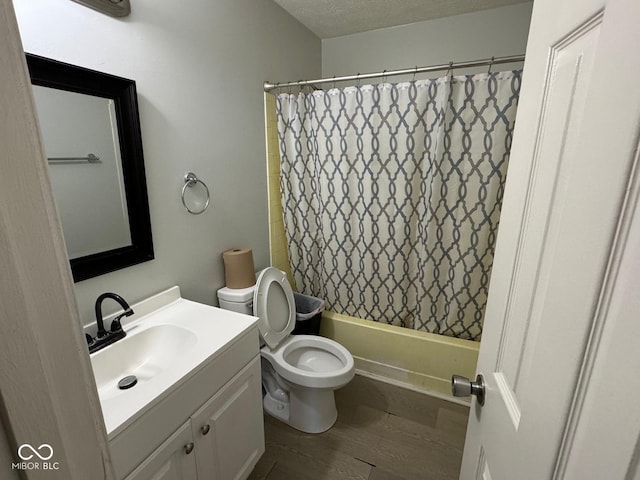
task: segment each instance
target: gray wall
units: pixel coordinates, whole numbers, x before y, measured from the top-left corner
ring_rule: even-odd
[[[377,30],[322,40],[322,74],[326,77],[414,67],[485,58],[521,54],[525,51],[533,3],[524,3],[515,5]],[[463,73],[478,71],[475,69]],[[389,81],[397,81],[398,77]],[[486,67],[479,70],[486,71]]]
[[[209,304],[215,303],[215,290],[224,285],[224,270],[220,252],[237,245],[253,248],[256,268],[268,265],[268,233],[264,122],[262,81],[317,77],[321,71],[320,40],[271,1],[239,0],[193,0],[189,2],[166,2],[154,0],[132,1],[132,14],[124,19],[114,19],[67,0],[13,0],[25,51],[135,80],[137,85],[156,260],[75,284],[76,294],[83,324],[93,323],[93,301],[103,291],[113,291],[121,294],[132,303],[175,284],[180,285],[184,297]],[[193,217],[184,211],[179,196],[185,171],[193,171],[207,183],[212,193],[211,206],[205,214]]]

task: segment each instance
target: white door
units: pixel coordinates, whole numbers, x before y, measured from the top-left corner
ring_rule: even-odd
[[[478,367],[486,382],[485,405],[472,404],[460,479],[526,480],[639,478],[637,445],[640,421],[640,382],[636,371],[640,361],[639,283],[640,259],[637,155],[640,119],[640,0],[535,0],[522,87]]]

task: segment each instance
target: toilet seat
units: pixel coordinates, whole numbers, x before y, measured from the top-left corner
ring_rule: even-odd
[[[256,282],[253,299],[253,307],[254,315],[259,318],[258,329],[264,341],[270,349],[276,349],[280,343],[290,335],[295,326],[295,303],[293,293],[286,276],[283,272],[273,267],[268,267],[260,273]]]
[[[346,384],[353,376],[355,368],[353,358],[346,348],[334,341],[325,337],[306,335],[290,335],[295,325],[295,304],[293,292],[284,273],[276,268],[268,267],[259,274],[254,291],[253,303],[254,315],[259,318],[258,327],[266,346],[261,349],[261,355],[268,360],[279,375],[286,380],[299,386],[321,388],[334,388]]]
[[[299,386],[315,388],[337,388],[346,384],[353,378],[355,367],[353,357],[345,347],[334,341],[324,337],[309,335],[294,335],[284,340],[275,351],[265,348],[261,349],[261,356],[268,360],[277,373],[285,380]],[[302,355],[307,354],[314,355],[314,349],[321,356],[326,358],[318,358],[316,362],[306,362],[303,366],[300,361]]]

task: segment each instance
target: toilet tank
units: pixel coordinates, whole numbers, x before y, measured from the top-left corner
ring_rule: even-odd
[[[255,286],[239,289],[232,289],[225,286],[217,291],[217,295],[220,307],[221,308],[249,315],[253,315],[253,298]]]

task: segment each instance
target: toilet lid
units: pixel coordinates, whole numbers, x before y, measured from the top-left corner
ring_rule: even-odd
[[[254,315],[259,318],[258,327],[261,335],[267,345],[272,349],[276,348],[280,342],[289,336],[295,326],[295,304],[293,292],[284,273],[276,268],[269,267],[261,272],[256,282],[253,301],[254,309]]]

